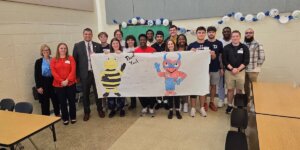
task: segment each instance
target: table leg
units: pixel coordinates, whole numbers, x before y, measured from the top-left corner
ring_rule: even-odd
[[[53,140],[55,143],[57,139],[56,136],[55,128],[54,124],[52,124],[50,129],[51,129],[53,136]]]

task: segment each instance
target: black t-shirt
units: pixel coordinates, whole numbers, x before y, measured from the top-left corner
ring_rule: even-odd
[[[110,44],[108,44],[104,47],[103,48],[101,44],[100,43],[102,50],[109,49],[110,49]]]
[[[163,43],[161,45],[156,42],[157,43],[154,43],[151,47],[155,49],[157,51],[155,52],[160,52],[165,51],[165,45],[167,44]]]
[[[220,62],[219,57],[220,55],[223,51],[223,46],[222,42],[218,41],[220,40],[213,41],[215,42],[211,42],[207,40],[205,41],[210,45],[208,46],[212,49],[209,50],[215,51],[216,57],[213,61],[212,59],[210,64],[209,71],[211,72],[215,72],[219,71],[220,67]]]
[[[192,50],[190,49],[194,48],[198,50],[204,50],[206,48],[211,49],[210,45],[206,40],[204,43],[200,43],[196,41],[194,42],[189,44],[187,50]]]

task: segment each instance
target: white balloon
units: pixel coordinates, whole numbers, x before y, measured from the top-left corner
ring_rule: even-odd
[[[140,24],[145,24],[145,20],[142,18],[139,20]]]
[[[161,25],[161,20],[160,19],[156,19],[155,24],[157,25]]]
[[[126,22],[122,22],[121,26],[123,27],[121,28],[126,28],[127,27],[127,23]]]
[[[265,17],[265,13],[263,12],[259,12],[256,16],[257,19],[259,20],[263,20]]]
[[[166,26],[170,25],[169,24],[169,20],[168,19],[164,19],[163,21],[163,25]]]
[[[289,18],[285,16],[280,16],[279,22],[283,24],[285,24],[289,22]]]
[[[234,14],[234,18],[239,21],[240,21],[240,18],[244,16],[243,15],[241,12],[238,12]]]
[[[270,15],[271,17],[275,17],[275,16],[279,15],[279,10],[278,9],[274,9],[274,8],[270,10]]]
[[[153,20],[148,20],[148,26],[153,26],[154,24]]]
[[[222,21],[225,23],[229,21],[230,19],[230,17],[226,15],[227,16],[223,16]]]
[[[297,10],[293,11],[292,15],[294,19],[300,19],[300,10]]]
[[[248,22],[252,22],[254,17],[252,14],[249,14],[245,16],[245,21]]]
[[[136,25],[138,22],[136,18],[132,18],[132,20],[131,20],[133,25]]]

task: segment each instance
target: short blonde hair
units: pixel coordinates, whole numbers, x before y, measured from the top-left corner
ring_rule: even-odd
[[[46,48],[50,49],[49,50],[49,55],[51,55],[51,51],[50,47],[46,44],[42,44],[40,48],[40,53],[42,57],[43,55],[43,50]]]

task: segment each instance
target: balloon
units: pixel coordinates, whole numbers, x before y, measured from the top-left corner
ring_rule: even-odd
[[[169,24],[169,20],[168,19],[164,19],[163,21],[163,25],[166,26],[170,25]]]
[[[243,15],[241,12],[238,12],[234,14],[234,18],[239,21],[240,21],[240,18],[244,16]]]
[[[132,18],[131,22],[132,22],[133,25],[136,25],[138,22],[136,18]]]
[[[285,16],[281,16],[279,20],[280,23],[285,24],[289,22],[289,18]]]
[[[256,16],[257,19],[259,20],[263,20],[265,17],[265,13],[263,12],[259,12]]]
[[[149,25],[147,26],[153,26],[154,24],[153,20],[148,20],[147,24]]]
[[[156,19],[155,24],[157,25],[161,25],[161,20],[160,19]]]
[[[292,14],[293,18],[294,19],[300,19],[300,10],[296,10],[295,11],[294,10]]]
[[[127,27],[127,23],[126,22],[122,22],[121,26],[123,27],[121,28],[126,28]]]
[[[228,16],[223,16],[222,21],[225,23],[229,21],[230,19],[230,17]]]
[[[146,21],[142,18],[139,20],[140,24],[144,25]]]
[[[248,22],[252,22],[254,17],[252,14],[249,14],[245,16],[245,21]]]
[[[270,15],[271,17],[275,17],[275,16],[279,15],[279,10],[278,9],[274,9],[274,8],[270,10]]]

